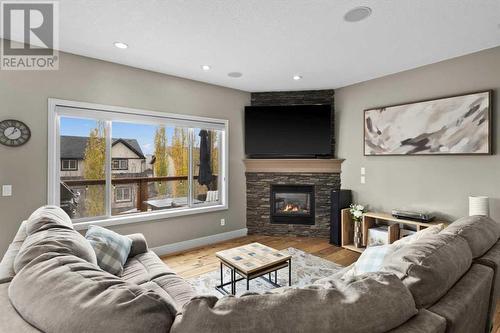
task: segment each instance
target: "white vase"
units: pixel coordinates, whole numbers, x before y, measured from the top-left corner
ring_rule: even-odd
[[[358,248],[361,248],[362,246],[362,226],[361,221],[354,221],[354,246]]]

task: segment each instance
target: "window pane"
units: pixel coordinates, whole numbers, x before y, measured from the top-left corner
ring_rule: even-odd
[[[104,123],[96,120],[65,117],[61,117],[60,124],[60,157],[61,161],[60,182],[60,206],[74,219],[105,215],[105,146],[105,127]]]
[[[193,192],[193,205],[210,204],[220,204],[220,194],[219,184],[221,153],[220,151],[221,145],[220,141],[221,135],[220,131],[203,129],[198,128],[194,129],[193,148]]]
[[[185,207],[187,206],[188,130],[184,128],[157,124],[142,124],[114,121],[112,125],[113,140],[112,147],[112,183],[114,187],[112,205],[112,215],[119,215]],[[115,190],[119,187],[127,188],[127,190]]]
[[[131,200],[131,198],[132,186],[120,186],[115,188],[115,200],[117,203],[122,202],[130,202]]]

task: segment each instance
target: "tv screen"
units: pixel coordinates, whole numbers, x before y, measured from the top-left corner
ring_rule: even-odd
[[[328,156],[332,155],[331,138],[332,134],[331,123],[331,105],[299,105],[295,106],[250,106],[245,108],[245,152],[249,157],[307,157]]]

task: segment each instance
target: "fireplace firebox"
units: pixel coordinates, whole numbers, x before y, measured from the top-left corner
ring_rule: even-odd
[[[315,222],[315,204],[314,185],[271,185],[270,210],[271,223],[286,224],[296,224],[313,225]]]

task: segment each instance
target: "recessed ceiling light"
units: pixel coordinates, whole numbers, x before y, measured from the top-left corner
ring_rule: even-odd
[[[302,79],[302,76],[300,75],[294,75],[293,78],[293,80],[297,81]]]
[[[209,71],[211,68],[211,66],[209,65],[201,65],[201,69],[205,71]]]
[[[114,46],[121,49],[125,49],[129,47],[128,46],[126,43],[120,42],[114,42]]]
[[[348,22],[358,22],[365,19],[371,15],[372,11],[372,9],[368,7],[364,6],[360,6],[352,9],[347,12],[344,16],[344,20]]]
[[[234,78],[238,78],[242,77],[243,74],[240,72],[229,72],[227,75],[230,77]]]

